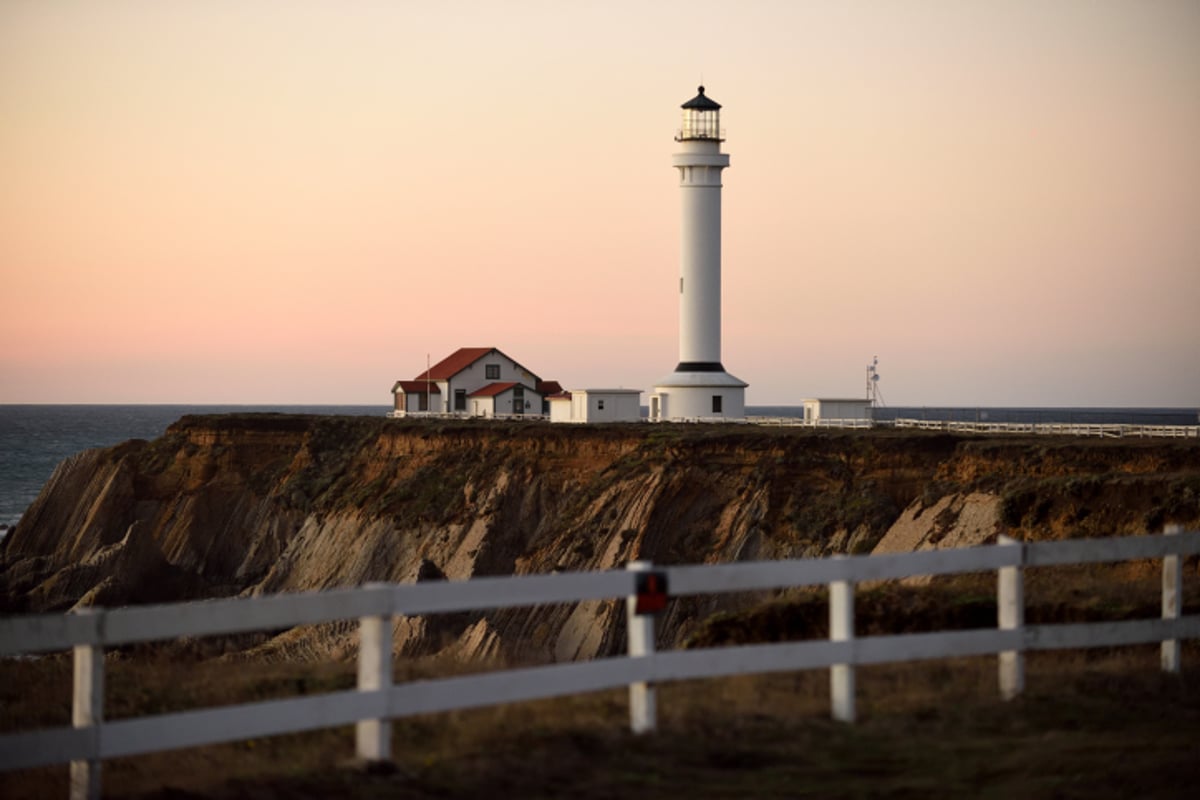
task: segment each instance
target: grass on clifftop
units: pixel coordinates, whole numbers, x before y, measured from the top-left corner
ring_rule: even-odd
[[[1193,796],[1200,753],[1200,641],[1184,642],[1182,675],[1161,674],[1157,645],[1028,654],[1026,693],[1011,703],[999,701],[994,656],[858,668],[856,693],[859,723],[844,726],[829,720],[829,677],[825,670],[663,684],[659,689],[659,733],[641,738],[629,734],[627,694],[617,691],[404,719],[394,723],[395,773],[367,774],[353,768],[354,735],[348,727],[105,761],[105,796],[151,798],[565,798],[676,797],[698,800],[741,797],[1168,798]],[[142,645],[110,653],[106,661],[107,720],[351,689],[356,684],[353,661],[314,664],[268,663],[212,657],[215,651]],[[1030,623],[1156,616],[1157,564],[1135,562],[1124,567],[1032,568],[1025,577]],[[858,592],[858,634],[995,625],[994,576],[966,576],[919,589],[890,584]],[[69,725],[72,665],[66,654],[37,659],[0,661],[0,732]],[[824,598],[800,594],[736,615],[718,615],[701,628],[695,645],[823,636]],[[7,799],[67,796],[67,766],[0,774],[0,796]],[[397,682],[471,671],[470,666],[436,661],[396,663]],[[1186,579],[1185,614],[1200,608],[1196,581]]]
[[[626,696],[619,691],[402,720],[395,723],[394,752],[398,769],[390,774],[367,774],[350,767],[354,735],[349,727],[109,761],[104,764],[105,796],[155,798],[559,798],[684,797],[694,800],[741,797],[1160,798],[1192,796],[1200,747],[1200,672],[1193,666],[1178,677],[1159,673],[1156,648],[1141,647],[1084,654],[1035,654],[1029,661],[1027,693],[1009,704],[997,699],[995,658],[977,658],[859,669],[858,724],[842,725],[828,719],[828,676],[824,671],[670,684],[659,687],[660,732],[643,738],[629,735]],[[240,670],[234,694],[272,694],[301,680],[322,691],[352,682],[351,667],[250,666],[247,670],[179,669],[117,662],[111,664],[110,715],[152,710],[155,693],[171,681],[198,684],[195,694],[223,693],[208,682]],[[66,797],[66,766],[0,775],[0,797]],[[60,689],[69,688],[69,662],[58,658],[38,669],[41,674],[61,672]],[[1185,649],[1185,663],[1196,664],[1200,646]],[[15,677],[6,663],[3,678]]]

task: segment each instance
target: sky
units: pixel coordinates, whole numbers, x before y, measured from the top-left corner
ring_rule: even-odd
[[[1168,0],[823,2],[488,2],[7,0],[0,4],[0,403],[391,404],[390,386],[462,346],[493,346],[566,388],[650,388],[678,362],[679,190],[671,159],[683,104],[702,82],[719,103],[731,161],[723,187],[723,365],[748,383],[748,405],[797,404],[806,397],[864,396],[867,365],[878,356],[881,394],[888,405],[1200,407],[1200,3]]]

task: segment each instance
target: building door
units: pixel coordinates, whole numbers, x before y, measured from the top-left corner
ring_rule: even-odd
[[[513,389],[513,403],[512,414],[523,414],[524,410],[524,387],[518,383]]]
[[[466,404],[467,394],[465,389],[456,389],[454,396],[454,410],[466,412]]]

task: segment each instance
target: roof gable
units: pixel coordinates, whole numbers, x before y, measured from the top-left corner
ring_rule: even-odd
[[[497,349],[490,347],[475,347],[473,348],[460,348],[450,355],[416,376],[415,380],[421,381],[428,380],[448,380],[474,363]]]
[[[448,381],[480,360],[494,353],[508,360],[519,370],[525,373],[536,382],[540,382],[540,378],[533,372],[498,349],[493,347],[474,347],[472,348],[460,348],[425,371],[418,374],[414,380]]]

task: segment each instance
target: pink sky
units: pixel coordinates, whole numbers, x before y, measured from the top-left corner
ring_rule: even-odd
[[[748,404],[798,404],[803,397],[861,395],[866,365],[878,354],[883,394],[889,405],[1200,405],[1200,4],[1192,2],[603,2],[26,2],[0,6],[0,402],[390,403],[390,386],[460,346],[497,346],[538,373],[570,387],[650,387],[677,363],[678,187],[670,161],[680,106],[703,80],[722,111],[733,166],[724,174],[724,365],[749,383]]]

